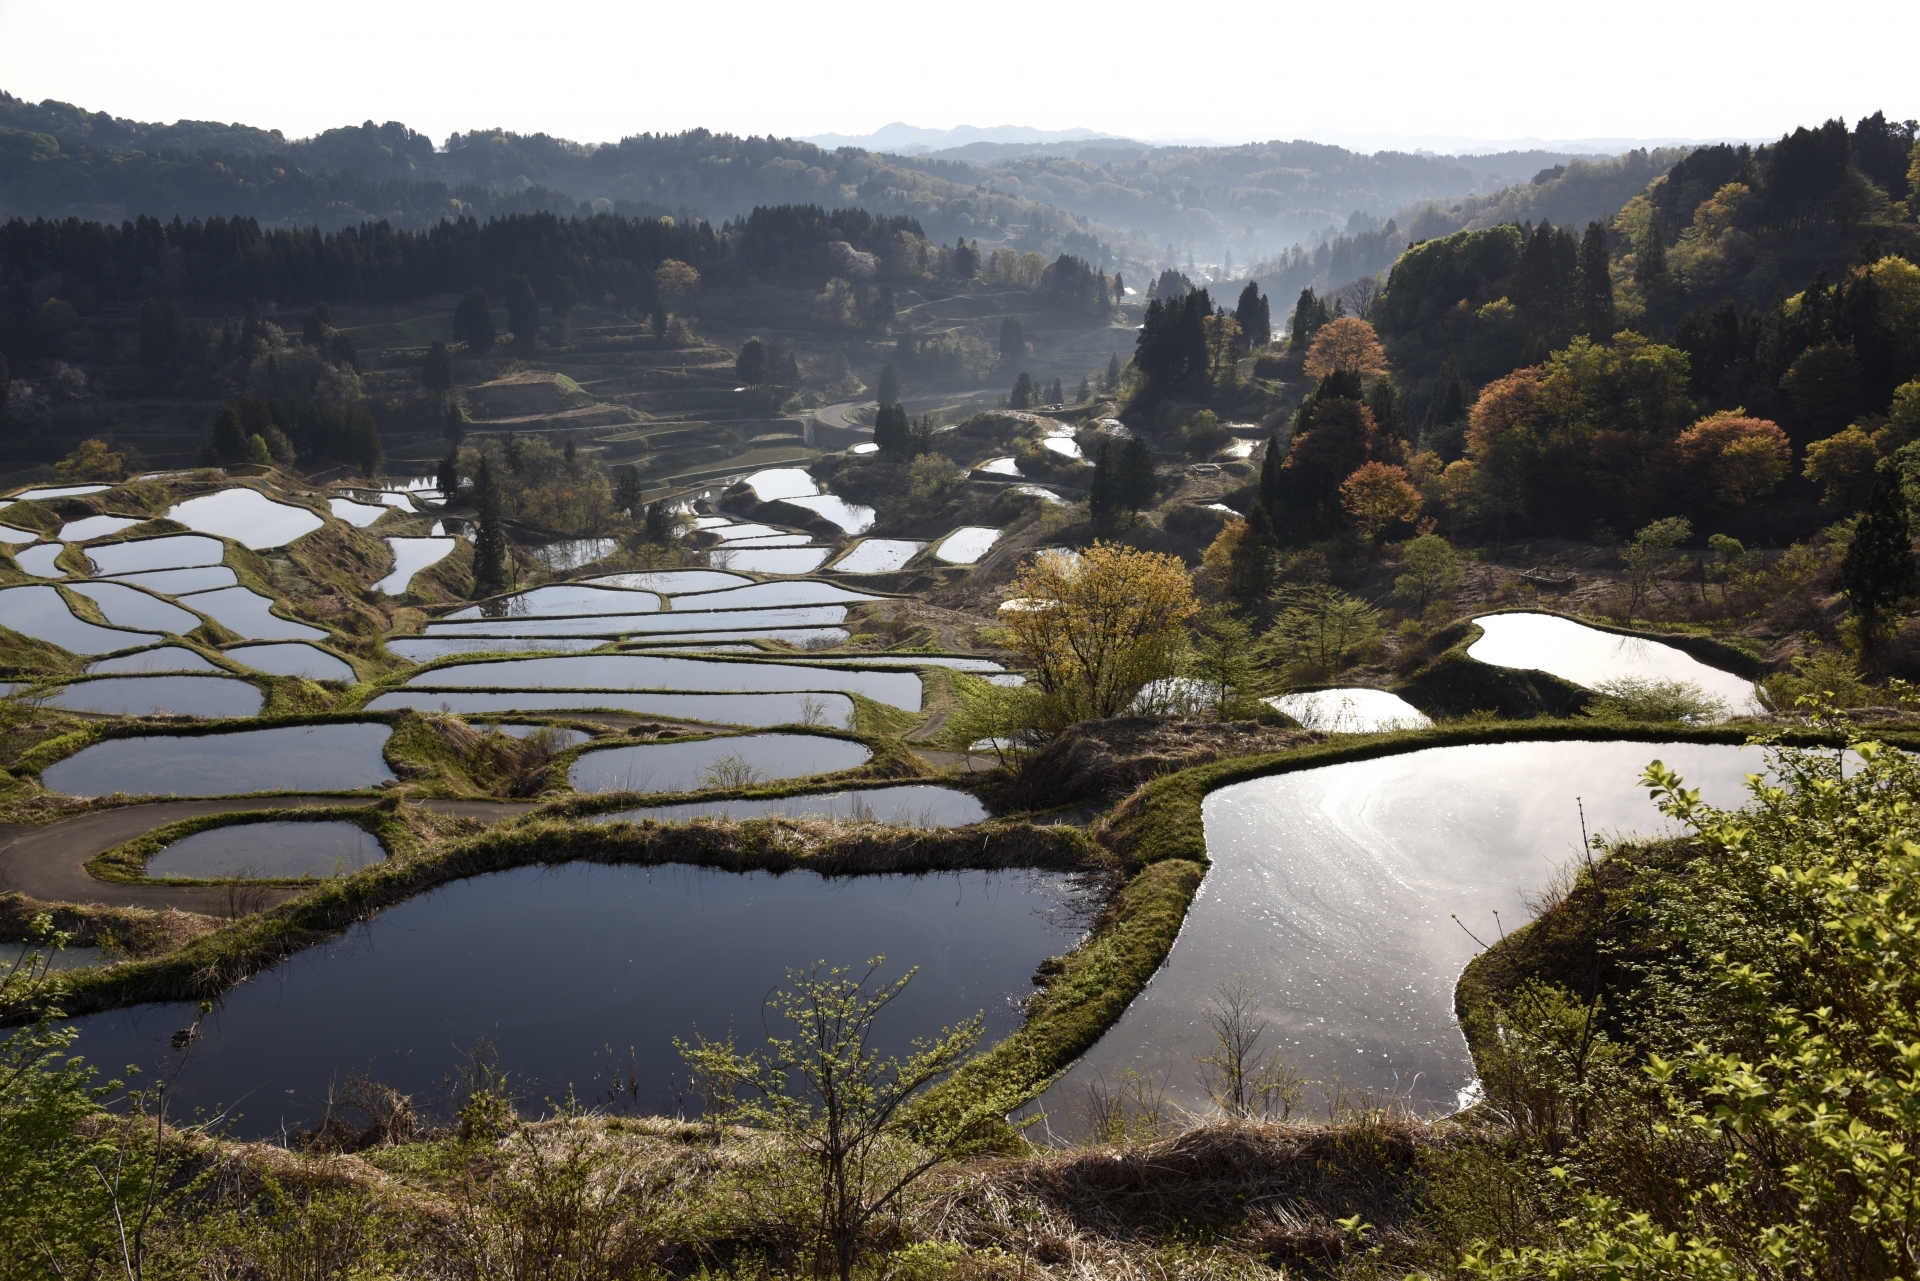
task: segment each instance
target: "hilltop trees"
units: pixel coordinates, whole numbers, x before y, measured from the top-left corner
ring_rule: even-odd
[[[452,324],[452,337],[466,345],[471,354],[483,356],[491,350],[497,337],[487,296],[484,290],[475,288],[463,296],[455,311]]]
[[[1147,380],[1149,390],[1158,394],[1201,391],[1209,385],[1215,368],[1216,347],[1210,341],[1208,322],[1213,319],[1213,304],[1206,290],[1200,289],[1163,301],[1157,297],[1148,303],[1142,328],[1136,340],[1135,366]]]
[[[1260,294],[1257,283],[1249,280],[1240,294],[1234,315],[1239,327],[1243,348],[1249,350],[1265,346],[1272,341],[1270,308],[1267,298]]]

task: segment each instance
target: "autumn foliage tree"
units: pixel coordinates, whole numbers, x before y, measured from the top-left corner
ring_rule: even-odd
[[[1410,483],[1406,470],[1401,466],[1376,461],[1367,463],[1354,471],[1340,486],[1341,507],[1357,527],[1376,543],[1397,526],[1411,523],[1419,517],[1422,504],[1421,493]]]
[[[1305,361],[1305,372],[1318,380],[1334,370],[1343,370],[1358,374],[1364,379],[1377,378],[1387,372],[1386,356],[1373,325],[1358,317],[1341,317],[1327,322],[1315,334]]]

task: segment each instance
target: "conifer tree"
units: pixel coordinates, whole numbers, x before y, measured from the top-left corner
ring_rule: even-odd
[[[506,543],[499,521],[499,495],[488,458],[483,454],[474,477],[474,502],[479,517],[474,552],[474,596],[490,596],[504,590],[508,584],[510,565]]]
[[[535,343],[538,321],[538,304],[531,283],[525,275],[515,273],[508,278],[506,300],[509,330],[513,333],[516,345],[524,349],[531,349]]]
[[[1228,590],[1236,598],[1247,604],[1255,604],[1265,599],[1274,584],[1276,542],[1271,521],[1264,507],[1256,504],[1246,518],[1246,530],[1230,557]]]
[[[1874,486],[1856,522],[1852,539],[1841,567],[1841,583],[1860,628],[1862,646],[1870,646],[1880,637],[1887,610],[1915,587],[1915,564],[1911,546],[1910,514],[1897,465],[1890,458],[1878,464]]]
[[[323,304],[317,306],[307,315],[303,327],[303,341],[308,345],[324,351],[329,347],[329,335],[333,328],[328,308]]]
[[[445,501],[450,503],[457,498],[459,491],[459,464],[458,445],[454,444],[436,467],[436,484]]]
[[[578,293],[570,276],[555,276],[550,293],[550,308],[556,320],[564,323],[578,302]]]
[[[1011,391],[1009,403],[1010,407],[1019,410],[1029,409],[1033,403],[1035,394],[1033,381],[1027,372],[1021,372],[1018,377]]]
[[[736,375],[744,385],[753,386],[761,384],[766,379],[766,345],[757,337],[750,337],[743,343],[736,360]]]
[[[1250,279],[1240,294],[1234,315],[1241,328],[1240,340],[1243,352],[1267,345],[1271,340],[1271,326],[1268,300],[1260,294],[1256,283]]]
[[[489,300],[484,290],[476,288],[466,294],[456,308],[453,319],[452,336],[465,344],[474,355],[484,355],[492,349],[497,337],[490,311]]]
[[[1277,432],[1273,432],[1270,436],[1263,459],[1259,485],[1259,507],[1269,515],[1270,523],[1276,517],[1280,493],[1281,448]]]
[[[1098,452],[1090,487],[1089,504],[1089,515],[1095,531],[1108,532],[1117,526],[1120,508],[1115,471],[1110,445],[1103,441]]]
[[[1025,340],[1022,326],[1018,318],[1008,316],[1003,319],[999,337],[999,352],[1003,359],[1015,359],[1025,355]]]
[[[657,500],[646,507],[644,536],[648,542],[663,546],[671,544],[674,540],[674,524],[670,513],[664,500]]]
[[[615,472],[614,501],[617,509],[630,514],[641,509],[642,482],[637,468],[630,464],[620,468]]]
[[[1395,435],[1401,435],[1399,424],[1400,416],[1397,390],[1389,376],[1381,376],[1375,383],[1369,395],[1368,404],[1376,423],[1382,431]]]
[[[1118,388],[1122,372],[1122,368],[1116,353],[1111,353],[1103,379],[1102,389],[1106,391],[1113,391]]]
[[[443,421],[443,434],[448,440],[452,448],[456,449],[463,443],[466,433],[466,419],[459,404],[449,403]]]
[[[1092,389],[1089,377],[1084,374],[1076,394],[1076,403],[1084,404],[1092,398]]]
[[[247,435],[238,410],[233,404],[229,403],[220,410],[211,431],[209,445],[216,459],[222,463],[236,463],[244,460],[248,453]]]
[[[436,394],[444,394],[451,389],[453,381],[453,370],[450,350],[444,342],[436,340],[430,346],[423,365],[422,382],[427,390]]]
[[[874,441],[881,456],[891,461],[905,461],[912,453],[911,431],[908,416],[901,405],[895,403],[882,406],[875,416]]]
[[[1136,436],[1129,440],[1120,455],[1118,481],[1120,502],[1126,509],[1136,512],[1151,507],[1157,494],[1157,484],[1151,450],[1142,438]]]
[[[1579,268],[1581,304],[1580,324],[1584,333],[1597,340],[1609,338],[1615,333],[1616,318],[1606,229],[1599,221],[1589,223],[1581,244]]]
[[[876,396],[878,402],[882,407],[899,404],[901,395],[901,380],[897,362],[889,360],[881,370],[878,378]]]

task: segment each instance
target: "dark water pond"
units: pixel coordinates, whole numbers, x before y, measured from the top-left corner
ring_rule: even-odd
[[[349,791],[373,787],[393,779],[381,753],[392,730],[380,723],[338,723],[192,735],[144,735],[98,742],[44,770],[41,780],[49,790],[77,796],[96,796],[122,792],[140,795],[216,796],[275,791]]]
[[[324,630],[284,619],[272,613],[273,599],[259,594],[243,585],[182,596],[182,601],[191,608],[207,615],[238,636],[256,640],[323,640],[327,635]]]
[[[1167,963],[1081,1064],[1043,1102],[1060,1118],[1070,1117],[1090,1076],[1134,1070],[1166,1074],[1168,1101],[1201,1111],[1193,1056],[1212,1051],[1203,1015],[1218,985],[1242,974],[1258,989],[1257,1010],[1271,1024],[1264,1046],[1279,1049],[1310,1080],[1381,1094],[1395,1090],[1421,1108],[1451,1111],[1473,1079],[1472,1063],[1453,1014],[1454,985],[1479,946],[1466,930],[1490,940],[1531,920],[1526,902],[1581,852],[1580,798],[1595,834],[1658,833],[1667,825],[1636,780],[1656,757],[1680,771],[1714,805],[1739,806],[1745,775],[1763,768],[1759,750],[1719,745],[1630,742],[1521,742],[1438,748],[1255,780],[1211,792],[1202,806],[1210,866]]]
[[[166,645],[150,649],[93,662],[88,665],[87,672],[96,675],[118,675],[172,672],[215,672],[221,670],[196,652],[179,645]]]
[[[441,691],[428,689],[391,692],[378,696],[366,705],[371,712],[406,708],[467,714],[527,713],[546,711],[606,710],[709,724],[754,727],[795,724],[847,728],[853,727],[854,709],[851,700],[841,694],[768,693],[756,694],[689,694],[605,691],[570,692],[543,690],[494,692]]]
[[[825,774],[858,767],[870,759],[869,749],[856,742],[813,735],[772,733],[678,742],[641,744],[590,751],[577,758],[569,772],[570,785],[581,792],[683,792],[711,786],[744,787],[758,782]]]
[[[149,877],[215,878],[232,877],[268,879],[335,876],[351,872],[387,857],[378,839],[354,823],[338,820],[312,821],[277,820],[212,828],[189,835],[157,852],[146,864]]]
[[[595,736],[585,731],[563,727],[534,724],[499,723],[488,725],[476,725],[482,731],[496,730],[511,737],[524,739],[543,734],[562,748],[572,747],[589,740]]]
[[[986,819],[989,815],[983,804],[970,793],[933,785],[904,785],[813,794],[765,800],[721,799],[623,810],[590,818],[591,823],[630,821],[678,822],[701,818],[744,819],[767,817],[855,819],[930,828],[961,826]]]
[[[236,677],[204,675],[128,675],[74,683],[48,701],[52,705],[71,711],[130,716],[157,714],[187,715],[213,719],[256,716],[264,704],[264,695],[253,685]]]
[[[202,624],[196,615],[131,586],[110,582],[84,582],[72,584],[71,590],[93,601],[107,622],[115,626],[156,632],[186,634]]]
[[[233,570],[223,565],[206,566],[118,575],[117,581],[136,585],[152,591],[170,595],[218,589],[237,585],[238,580]]]
[[[612,636],[683,631],[754,628],[832,626],[845,621],[846,606],[819,606],[728,611],[693,611],[685,613],[652,613],[543,618],[505,618],[494,620],[428,623],[425,634],[431,637],[453,637],[473,635],[532,636]]]
[[[180,1114],[231,1106],[239,1135],[256,1137],[311,1123],[332,1083],[362,1071],[415,1096],[417,1106],[444,1117],[442,1083],[463,1064],[463,1053],[485,1037],[530,1105],[574,1091],[583,1102],[606,1101],[613,1075],[632,1076],[639,1088],[615,1101],[658,1112],[678,1109],[687,1080],[671,1039],[735,1034],[744,1049],[762,1044],[762,1001],[788,970],[822,960],[846,966],[883,954],[889,979],[916,965],[920,972],[878,1025],[877,1049],[904,1054],[911,1042],[984,1010],[989,1042],[1013,1030],[1037,963],[1072,946],[1083,921],[1069,877],[1013,873],[842,878],[571,865],[555,869],[523,869],[466,880],[395,907],[339,940],[305,952],[233,990],[205,1020],[172,1091]],[[82,1020],[77,1052],[102,1065],[138,1064],[151,1074],[178,1061],[167,1039],[194,1019],[194,1006],[174,1004],[111,1012]]]
[[[447,620],[461,620],[589,615],[620,615],[658,610],[660,598],[653,593],[577,584],[563,584],[537,588],[527,592],[487,601],[444,615]]]
[[[296,642],[236,646],[225,651],[228,657],[252,669],[273,675],[300,677],[316,680],[350,682],[355,679],[353,668],[342,659],[311,645]]]
[[[0,625],[75,653],[84,655],[101,654],[150,644],[155,638],[150,635],[99,626],[82,620],[74,615],[56,589],[50,586],[30,585],[0,589]]]
[[[408,685],[429,688],[673,690],[714,692],[835,691],[855,692],[909,711],[920,709],[921,677],[911,672],[853,671],[790,664],[770,664],[625,654],[539,658],[442,667],[412,678]]]
[[[218,539],[195,535],[170,535],[90,547],[85,553],[98,573],[105,575],[218,565],[224,557],[225,547]]]
[[[538,651],[585,652],[599,647],[604,643],[601,639],[465,637],[445,639],[407,638],[386,641],[386,647],[391,654],[411,662],[422,663],[453,655],[495,652],[521,652]]]

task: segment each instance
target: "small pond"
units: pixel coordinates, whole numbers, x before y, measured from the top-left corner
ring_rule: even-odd
[[[344,875],[384,859],[387,853],[377,838],[353,822],[341,820],[276,820],[220,826],[191,834],[161,849],[147,862],[146,871],[150,877],[280,879]]]
[[[323,630],[282,618],[271,613],[272,598],[261,596],[243,585],[207,592],[189,594],[180,598],[186,605],[212,618],[223,627],[244,639],[261,640],[312,640],[325,638],[328,633]]]
[[[980,465],[976,470],[986,474],[1018,477],[1023,474],[1019,469],[1016,459],[1009,457],[1002,457],[990,460]]]
[[[672,690],[708,692],[852,691],[909,711],[920,710],[921,678],[911,672],[849,671],[797,664],[707,660],[632,654],[515,659],[440,667],[413,677],[408,686],[448,689],[571,689]]]
[[[810,818],[870,821],[927,828],[946,828],[981,822],[990,816],[984,805],[973,795],[956,789],[931,785],[902,785],[758,800],[724,799],[628,809],[589,818],[587,822],[599,824],[623,821],[681,822],[700,818],[738,820],[767,817]]]
[[[238,579],[233,570],[222,564],[190,568],[118,574],[114,580],[169,595],[213,590],[237,585]]]
[[[172,672],[215,672],[222,670],[198,653],[179,645],[167,645],[93,662],[86,668],[90,675],[118,675]]]
[[[876,511],[872,507],[849,503],[836,495],[824,494],[813,497],[802,497],[783,500],[790,505],[812,511],[849,534],[862,534],[872,527],[876,519]]]
[[[252,488],[238,487],[187,500],[169,509],[166,517],[199,532],[229,538],[255,551],[283,546],[323,526],[323,519],[310,509],[273,501]]]
[[[771,733],[679,742],[638,744],[590,751],[577,758],[569,772],[569,783],[580,792],[682,792],[722,786],[735,788],[856,768],[870,759],[870,751],[861,743],[806,734]]]
[[[197,734],[148,735],[102,740],[47,768],[41,778],[48,790],[76,796],[98,796],[121,792],[137,795],[215,796],[281,791],[351,791],[374,787],[394,779],[381,754],[391,731],[384,723],[356,722]]]
[[[845,621],[846,607],[837,605],[753,610],[582,616],[567,618],[481,620],[428,623],[425,630],[429,637],[473,635],[541,636],[582,635],[614,636],[678,631],[737,630],[752,627],[781,627],[832,626]]]
[[[35,546],[14,554],[15,562],[26,572],[37,577],[53,579],[66,577],[66,572],[55,564],[64,547],[57,543],[48,543]]]
[[[566,584],[543,587],[481,603],[442,616],[448,621],[500,618],[611,615],[653,611],[659,609],[660,597],[652,593],[588,585]]]
[[[294,642],[235,646],[225,651],[226,656],[254,670],[273,675],[348,683],[355,679],[354,669],[347,662],[312,645]]]
[[[716,549],[708,554],[709,563],[716,568],[774,575],[800,575],[810,573],[817,569],[830,553],[830,548],[795,547],[791,548],[770,548]]]
[[[913,540],[883,539],[863,539],[831,567],[834,571],[852,574],[870,574],[896,571],[902,568],[925,548],[926,543]]]
[[[68,522],[62,526],[58,534],[59,540],[67,542],[81,542],[118,533],[144,522],[145,518],[118,517],[109,515],[97,515]]]
[[[395,566],[392,572],[371,586],[374,590],[390,595],[403,595],[414,574],[440,561],[452,552],[457,540],[452,537],[421,537],[413,538],[389,537],[384,540],[394,555]]]
[[[552,543],[526,550],[528,554],[550,572],[559,573],[579,569],[611,554],[617,547],[615,540],[602,538],[573,540]]]
[[[257,716],[264,703],[262,691],[244,680],[229,676],[193,675],[118,675],[72,684],[47,702],[68,711],[127,716],[158,715],[186,715],[212,719]]]
[[[686,593],[713,591],[746,584],[753,581],[742,576],[706,570],[673,570],[617,574],[594,577],[586,582],[610,587],[645,590],[671,595]]]
[[[545,734],[562,749],[573,747],[590,740],[594,736],[586,731],[563,727],[534,724],[499,723],[489,725],[485,724],[474,726],[483,731],[496,731],[514,738],[525,739],[540,734]]]
[[[112,582],[79,582],[71,585],[71,590],[93,601],[107,621],[116,626],[166,633],[185,634],[200,626],[202,621],[198,616],[134,587]]]
[[[496,652],[535,652],[540,651],[585,652],[599,647],[604,643],[601,639],[539,638],[526,639],[476,636],[464,638],[403,638],[386,641],[386,648],[394,655],[416,664],[454,655]]]
[[[747,640],[761,640],[787,642],[805,649],[829,648],[846,643],[851,637],[845,628],[825,628],[793,629],[776,628],[766,629],[719,630],[701,632],[668,634],[648,637],[644,644],[659,645],[681,643],[703,644],[708,641]]]
[[[1660,833],[1666,824],[1636,780],[1655,758],[1678,770],[1714,805],[1742,804],[1745,775],[1763,767],[1759,750],[1717,745],[1571,741],[1486,744],[1431,749],[1253,780],[1214,791],[1202,804],[1210,866],[1167,963],[1085,1060],[1045,1102],[1059,1120],[1082,1104],[1087,1079],[1129,1069],[1167,1073],[1167,1101],[1204,1111],[1194,1083],[1194,1056],[1211,1050],[1203,1015],[1216,986],[1244,972],[1259,990],[1258,1012],[1271,1023],[1265,1047],[1278,1048],[1312,1081],[1340,1081],[1354,1091],[1408,1094],[1417,1108],[1453,1110],[1474,1072],[1453,1012],[1454,988],[1464,966],[1481,948],[1466,931],[1489,940],[1530,920],[1526,902],[1581,853],[1580,797],[1591,833]]]
[[[1070,437],[1058,437],[1050,436],[1040,441],[1041,445],[1052,452],[1071,459],[1082,460],[1085,456],[1078,442]]]
[[[671,1041],[736,1034],[742,1049],[763,1049],[762,1001],[788,970],[821,959],[844,966],[884,954],[883,981],[918,965],[919,974],[878,1024],[875,1049],[905,1055],[912,1041],[985,1011],[987,1044],[1014,1030],[1036,965],[1074,945],[1082,921],[1072,879],[1028,873],[969,873],[937,877],[738,874],[676,866],[647,868],[572,865],[518,869],[461,881],[384,911],[363,927],[298,955],[228,993],[209,1016],[170,1093],[180,1115],[232,1106],[238,1137],[268,1137],[312,1123],[347,1072],[364,1072],[408,1094],[439,1121],[447,1110],[439,1087],[464,1064],[463,1053],[485,1037],[529,1105],[572,1093],[584,1103],[623,1102],[655,1115],[686,1107],[686,1070]],[[194,1005],[169,1004],[115,1011],[83,1019],[77,1052],[96,1062],[171,1073],[170,1036],[196,1018]],[[608,1099],[614,1073],[637,1078],[638,1098]]]
[[[961,527],[948,535],[935,549],[934,554],[936,558],[951,564],[973,564],[980,560],[1000,537],[999,529],[984,527]]]
[[[748,727],[811,723],[834,728],[853,728],[854,712],[852,701],[842,694],[772,693],[653,693],[649,692],[520,690],[477,692],[430,690],[407,690],[381,694],[368,704],[369,711],[386,711],[407,708],[463,714],[490,714],[580,710],[611,710],[659,718]]]
[[[1298,721],[1303,728],[1328,733],[1369,733],[1429,727],[1432,720],[1398,695],[1383,690],[1354,687],[1296,693],[1264,700],[1271,706]]]
[[[333,516],[351,525],[361,528],[369,526],[389,509],[384,505],[369,504],[342,497],[329,498],[329,508]]]
[[[0,542],[10,546],[30,543],[38,539],[40,535],[34,531],[21,529],[8,525],[0,525]]]
[[[13,500],[26,500],[81,496],[106,491],[114,486],[107,484],[79,484],[73,485],[31,488],[12,495]]]
[[[1071,505],[1068,500],[1051,490],[1040,486],[1023,484],[1012,487],[1014,492],[1026,496],[1040,499],[1049,505],[1066,506]]]
[[[778,528],[770,525],[755,523],[747,523],[728,526],[714,530],[718,537],[730,544],[738,539],[755,539],[771,536],[797,536],[804,542],[808,538],[804,534],[794,535],[792,531]]]
[[[672,609],[676,614],[690,611],[793,606],[885,599],[874,595],[815,580],[758,583],[714,592],[684,594],[672,597]]]
[[[761,502],[817,495],[820,491],[818,485],[805,470],[798,468],[776,468],[758,471],[747,477],[745,482]]]
[[[1510,613],[1485,616],[1473,620],[1485,633],[1466,650],[1470,658],[1493,665],[1540,670],[1590,689],[1608,680],[1639,679],[1689,682],[1724,702],[1732,715],[1762,712],[1751,680],[1705,664],[1675,647],[1647,639],[1614,634],[1548,614]]]
[[[217,539],[194,535],[168,535],[160,537],[89,547],[85,553],[97,573],[103,576],[157,570],[219,565],[224,557],[226,547]]]
[[[779,533],[770,535],[760,535],[728,540],[725,545],[727,550],[762,548],[785,548],[806,547],[812,544],[812,538],[804,533]]]
[[[90,655],[149,645],[155,639],[151,635],[102,627],[82,620],[73,615],[58,591],[50,586],[29,585],[0,589],[0,624],[12,630],[78,654]]]

